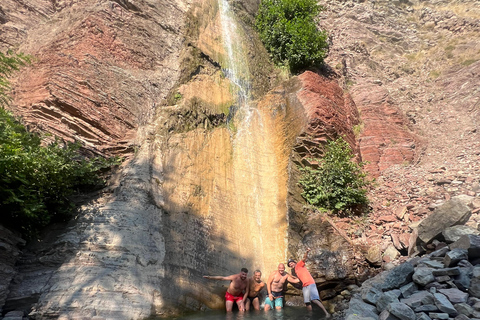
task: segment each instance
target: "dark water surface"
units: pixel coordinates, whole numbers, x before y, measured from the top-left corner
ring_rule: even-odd
[[[267,311],[261,310],[259,311],[251,310],[247,312],[240,312],[236,311],[228,313],[225,311],[211,311],[199,312],[174,319],[183,320],[204,320],[208,319],[215,320],[304,320],[323,319],[325,318],[323,312],[319,309],[314,309],[312,312],[303,307],[287,307],[281,310],[273,310]]]

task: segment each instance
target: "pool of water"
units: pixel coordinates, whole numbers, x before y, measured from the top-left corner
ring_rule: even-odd
[[[205,319],[214,320],[304,320],[323,319],[325,318],[323,313],[320,309],[309,311],[305,308],[301,307],[287,307],[281,310],[274,310],[266,311],[262,310],[258,311],[252,310],[245,312],[240,312],[236,311],[228,313],[225,311],[211,311],[199,312],[186,316],[175,318],[178,320],[207,320]]]

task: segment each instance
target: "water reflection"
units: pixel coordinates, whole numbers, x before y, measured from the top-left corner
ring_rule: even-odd
[[[201,312],[182,317],[175,318],[179,320],[203,320],[207,319],[212,320],[301,320],[322,319],[324,316],[321,310],[317,310],[309,311],[302,307],[288,307],[281,310],[271,310],[267,312],[263,310],[258,311],[252,310],[243,313],[239,312],[233,312],[227,313],[224,311],[213,311]]]

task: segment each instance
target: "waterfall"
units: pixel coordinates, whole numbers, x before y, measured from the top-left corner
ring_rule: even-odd
[[[252,101],[250,75],[248,67],[248,61],[247,50],[244,45],[244,37],[227,0],[218,0],[226,58],[222,63],[222,68],[225,75],[231,82],[231,90],[236,97],[236,104],[234,108],[235,116],[233,120],[234,127],[233,156],[233,176],[235,191],[233,198],[236,203],[236,212],[240,215],[234,218],[236,227],[248,230],[251,239],[236,239],[237,249],[242,257],[250,257],[251,261],[244,262],[251,267],[261,269],[265,276],[275,269],[278,263],[285,261],[286,251],[286,218],[285,201],[279,193],[279,182],[277,156],[275,152],[271,129],[267,124],[269,116],[257,108],[256,102]]]

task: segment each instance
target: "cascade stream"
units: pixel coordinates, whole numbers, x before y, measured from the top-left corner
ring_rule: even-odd
[[[246,50],[243,42],[245,38],[242,34],[242,30],[237,24],[233,13],[227,0],[219,0],[224,47],[227,55],[223,68],[225,75],[231,82],[231,90],[236,97],[236,104],[231,112],[235,113],[234,123],[233,160],[233,173],[234,193],[233,197],[236,207],[236,213],[232,218],[233,228],[248,230],[245,238],[241,236],[236,240],[238,247],[234,250],[242,256],[251,256],[252,260],[245,262],[253,268],[260,269],[266,277],[271,271],[276,269],[277,264],[286,260],[286,205],[284,197],[279,189],[286,178],[281,173],[275,152],[275,142],[271,140],[272,131],[266,118],[270,116],[258,107],[256,102],[252,100],[250,75]],[[236,233],[244,237],[246,233]]]

